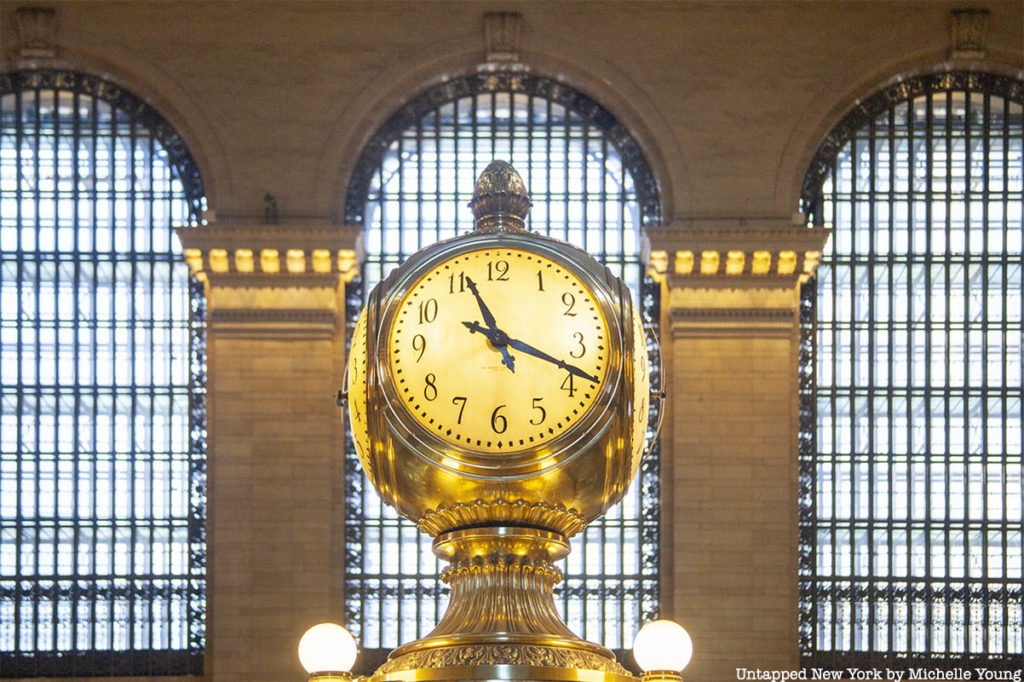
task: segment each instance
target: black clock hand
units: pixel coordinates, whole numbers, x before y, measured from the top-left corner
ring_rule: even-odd
[[[599,381],[598,377],[588,374],[581,369],[562,360],[557,359],[549,355],[518,339],[510,339],[505,335],[508,345],[515,349],[551,363],[568,372],[586,380],[596,383]]]
[[[498,330],[495,319],[479,293],[476,285],[471,278],[467,276],[466,281],[467,286],[476,299],[482,315],[484,322],[489,330]],[[502,355],[502,364],[508,367],[514,374],[514,359],[508,350],[505,343],[496,343],[490,335],[485,334]],[[475,331],[471,327],[471,331]]]
[[[514,374],[514,359],[508,351],[507,346],[509,340],[507,334],[496,327],[485,328],[476,322],[468,322],[464,321],[461,323],[469,329],[471,333],[476,332],[480,333],[486,337],[494,347],[500,351],[503,357],[502,364],[508,367]]]
[[[489,329],[497,329],[495,318],[487,307],[479,293],[476,285],[470,277],[466,276],[465,280],[467,286],[476,299],[482,315],[484,322]]]
[[[495,328],[485,328],[478,323],[463,321],[463,325],[472,332],[477,332],[487,337],[491,344],[500,349],[510,346],[515,349],[551,363],[575,375],[594,383],[599,381],[598,377],[588,374],[584,370],[556,358],[518,339],[512,339],[502,330]]]

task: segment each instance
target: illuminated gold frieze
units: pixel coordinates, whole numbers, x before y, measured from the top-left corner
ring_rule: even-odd
[[[743,272],[745,261],[745,255],[743,251],[738,251],[734,250],[727,253],[726,268],[726,274],[733,275],[741,274]]]
[[[725,219],[683,222],[646,229],[646,237],[650,243],[650,270],[664,273],[669,282],[707,281],[712,286],[748,286],[753,276],[762,281],[756,286],[765,286],[764,279],[780,278],[776,285],[789,287],[813,277],[821,258],[821,253],[829,233],[828,229],[806,226],[801,215],[777,219],[765,219],[763,224],[751,225],[744,221],[730,223]],[[665,261],[671,261],[674,267],[658,269]]]
[[[694,264],[694,255],[692,251],[685,250],[676,252],[674,268],[675,273],[680,274],[689,274],[693,272]]]
[[[206,285],[208,324],[212,334],[257,337],[332,337],[338,333],[344,313],[343,283],[351,280],[360,271],[354,245],[361,228],[321,224],[269,225],[227,221],[192,227],[177,228],[176,232],[184,248],[184,258],[193,276]]]
[[[770,251],[762,250],[757,250],[753,252],[751,270],[752,274],[756,274],[760,275],[769,273],[770,271],[772,259],[772,255]]]
[[[211,249],[208,253],[208,262],[210,271],[217,273],[223,273],[228,271],[229,267],[228,255],[226,249]]]
[[[289,273],[301,273],[305,272],[305,254],[303,250],[299,249],[288,249],[286,252],[286,259],[285,257],[286,268]]]
[[[235,258],[235,267],[237,272],[242,273],[251,273],[255,271],[254,256],[252,249],[236,249],[234,254]]]
[[[260,253],[260,267],[262,272],[267,273],[275,273],[280,272],[280,268],[279,251],[276,249],[262,249]]]
[[[700,273],[704,275],[714,274],[718,273],[720,260],[718,251],[706,250],[701,252]]]

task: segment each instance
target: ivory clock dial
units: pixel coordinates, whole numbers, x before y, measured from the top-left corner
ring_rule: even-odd
[[[387,342],[388,369],[401,401],[421,426],[452,445],[487,454],[512,453],[541,445],[564,432],[589,412],[609,371],[608,325],[592,292],[576,275],[554,260],[526,250],[486,248],[451,257],[422,276],[405,295],[394,316]]]

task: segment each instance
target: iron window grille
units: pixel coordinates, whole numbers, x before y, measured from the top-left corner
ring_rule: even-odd
[[[799,626],[802,661],[806,667],[842,668],[846,666],[1019,668],[1023,656],[1022,577],[1022,229],[1024,169],[1023,82],[984,73],[944,73],[905,80],[870,97],[849,113],[823,142],[807,176],[801,201],[811,223],[833,229],[815,281],[804,287],[801,310]]]
[[[197,223],[205,203],[202,181],[184,141],[151,106],[112,82],[72,71],[18,71],[0,75],[0,552],[0,667],[5,677],[202,674],[205,614],[205,307],[202,289],[189,276],[170,227]]]
[[[600,104],[562,83],[525,73],[488,73],[452,79],[415,97],[391,117],[370,140],[356,166],[347,192],[346,223],[365,225],[365,257],[361,278],[348,289],[350,333],[368,291],[409,255],[428,244],[473,230],[473,217],[467,206],[479,173],[494,159],[507,159],[521,173],[533,200],[527,229],[564,239],[589,251],[628,283],[648,319],[648,336],[656,334],[660,289],[646,278],[639,252],[642,228],[660,224],[658,188],[642,152],[630,133]],[[394,646],[428,634],[444,612],[448,589],[440,582],[430,540],[380,502],[372,488],[365,482],[350,436],[346,446],[346,620],[361,643],[360,668],[371,672]],[[620,651],[630,645],[636,626],[658,615],[659,464],[656,442],[627,498],[577,538],[564,568],[565,580],[556,590],[556,602],[573,631]],[[660,367],[654,365],[655,381],[660,386]]]

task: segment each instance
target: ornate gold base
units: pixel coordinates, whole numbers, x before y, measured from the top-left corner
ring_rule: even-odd
[[[458,528],[468,528],[501,525],[548,529],[568,537],[574,536],[586,527],[586,521],[578,512],[559,504],[554,505],[542,502],[528,502],[522,499],[510,500],[499,498],[492,500],[478,500],[472,503],[458,503],[447,506],[440,506],[425,513],[417,522],[420,530],[434,537]]]
[[[563,576],[552,562],[564,557],[570,551],[566,538],[558,533],[531,528],[489,527],[457,530],[439,535],[434,541],[434,553],[452,563],[440,577],[452,586],[449,607],[438,625],[427,637],[398,647],[368,681],[487,679],[514,680],[577,680],[591,682],[636,682],[608,649],[581,639],[571,632],[556,612],[551,589]]]
[[[487,676],[501,669],[513,667],[547,669],[545,679],[578,679],[565,673],[584,671],[601,674],[602,679],[608,675],[618,678],[634,680],[632,676],[614,660],[593,652],[572,648],[553,646],[500,643],[444,647],[412,652],[388,661],[376,671],[372,679],[411,679],[401,673],[413,673],[422,674],[426,670],[433,670],[440,674],[447,669],[486,668],[491,670],[485,674],[481,672],[472,679],[481,679],[480,675]],[[498,679],[518,679],[507,674]]]
[[[365,682],[444,682],[462,680],[484,680],[558,682],[638,682],[638,678],[632,676],[577,668],[550,668],[535,666],[501,665],[486,666],[476,666],[431,668],[424,668],[371,676]]]

